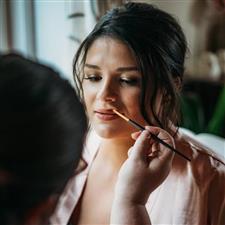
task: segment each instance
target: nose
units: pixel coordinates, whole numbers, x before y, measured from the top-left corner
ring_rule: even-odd
[[[106,81],[102,83],[102,85],[99,89],[97,97],[100,100],[106,102],[115,102],[117,98],[117,94],[115,93],[117,93],[116,86],[112,83],[114,82],[110,80],[106,80]]]

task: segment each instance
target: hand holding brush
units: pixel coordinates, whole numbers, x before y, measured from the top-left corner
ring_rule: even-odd
[[[180,151],[179,151],[161,139],[156,135],[150,132],[152,138],[168,148],[176,153],[180,156],[189,161],[192,161]],[[128,118],[124,115],[120,113],[116,110],[114,108],[113,112],[117,114],[120,117],[126,121],[131,125],[134,127],[135,127],[140,130],[145,130],[145,128],[136,122],[131,119]]]
[[[132,214],[137,215],[143,215],[139,217],[141,218],[135,217],[139,224],[151,224],[145,206],[150,194],[163,182],[168,175],[172,167],[172,160],[175,153],[155,140],[151,138],[152,133],[165,141],[165,142],[174,147],[174,139],[164,130],[157,127],[150,127],[146,126],[144,132],[137,132],[133,134],[132,138],[136,140],[134,146],[129,151],[128,159],[124,163],[120,169],[115,190],[115,196],[112,209],[111,220],[113,224],[119,224],[120,221],[125,221],[129,224],[136,224],[134,221],[130,221],[128,215]],[[122,211],[119,209],[123,208]]]

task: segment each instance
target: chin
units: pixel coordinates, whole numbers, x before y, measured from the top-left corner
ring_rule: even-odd
[[[130,137],[131,132],[130,132],[126,129],[121,128],[123,127],[115,127],[111,125],[101,125],[103,124],[99,125],[100,124],[93,126],[94,129],[97,134],[101,137],[107,139],[117,138],[126,137]]]

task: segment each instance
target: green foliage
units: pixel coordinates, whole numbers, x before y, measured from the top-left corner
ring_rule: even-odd
[[[191,95],[182,95],[180,100],[181,110],[181,126],[185,128],[189,129],[195,132],[195,133],[199,133],[203,131],[204,129],[204,122],[205,122],[203,109],[200,98],[197,95],[193,94]]]
[[[210,133],[217,134],[215,135],[225,136],[224,132],[225,124],[225,85],[222,91],[220,97],[219,95],[218,101],[216,105],[215,110],[211,119],[207,127],[207,131]]]
[[[181,110],[181,126],[185,128],[189,129],[196,133],[204,133],[202,132],[211,133],[220,136],[225,137],[225,85],[219,97],[213,114],[209,122],[208,123],[205,119],[203,107],[200,99],[197,94],[187,95],[182,95],[180,100]]]

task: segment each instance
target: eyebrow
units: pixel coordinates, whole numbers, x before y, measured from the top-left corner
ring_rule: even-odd
[[[101,68],[96,65],[89,64],[85,64],[84,67],[88,67],[88,68],[100,70],[100,69]]]
[[[138,67],[134,66],[129,66],[127,67],[120,67],[115,70],[118,72],[122,72],[135,71],[139,71]],[[84,67],[85,67],[93,69],[101,70],[101,68],[99,66],[90,64],[85,64]]]

